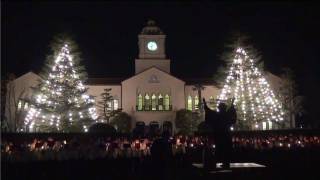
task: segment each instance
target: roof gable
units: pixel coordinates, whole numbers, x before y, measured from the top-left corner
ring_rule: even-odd
[[[14,82],[15,82],[24,81],[22,82],[29,81],[31,79],[40,80],[41,78],[40,76],[31,71],[27,73],[26,73],[19,77],[14,80]]]
[[[153,66],[149,68],[144,70],[145,71],[140,72],[129,78],[122,81],[121,83],[134,79],[142,75],[143,74],[147,73],[151,71],[155,71],[165,75],[166,76],[168,76],[175,79],[175,80],[179,81],[183,83],[184,83],[186,82],[182,80],[162,70],[154,66]]]

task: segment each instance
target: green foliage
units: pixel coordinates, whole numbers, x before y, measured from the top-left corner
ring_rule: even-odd
[[[241,47],[246,51],[247,55],[254,59],[255,63],[259,69],[263,69],[264,68],[263,61],[260,59],[262,58],[260,52],[258,51],[251,45],[250,38],[248,35],[239,32],[235,32],[231,34],[231,35],[224,45],[224,51],[220,56],[220,60],[221,66],[218,67],[217,71],[214,75],[214,79],[218,86],[221,88],[228,74],[229,70],[228,68],[232,63],[235,56],[236,50],[237,47]]]
[[[102,94],[101,92],[102,100],[98,102],[98,107],[102,110],[103,114],[103,118],[108,121],[106,122],[108,123],[110,122],[110,118],[114,117],[117,114],[121,112],[121,109],[117,110],[112,110],[112,108],[111,104],[113,100],[113,97],[109,94],[112,94],[109,92],[113,89],[109,88],[106,88]]]
[[[192,111],[184,109],[183,109],[176,111],[176,117],[175,122],[176,128],[180,129],[179,130],[179,133],[187,135],[192,135],[194,131],[196,131],[198,123],[199,122],[197,117],[199,116],[197,115],[201,113],[195,114],[193,114]]]
[[[237,112],[237,117],[238,119],[236,127],[238,129],[246,129],[259,128],[259,123],[261,128],[263,122],[270,121],[279,122],[283,120],[283,114],[281,104],[270,87],[264,76],[263,66],[260,54],[257,50],[252,47],[248,36],[237,33],[235,33],[225,45],[225,51],[221,58],[223,64],[219,69],[215,77],[217,83],[218,81],[218,86],[223,89],[218,97],[219,99],[217,103],[220,103],[220,100],[224,102],[231,98],[235,98],[235,104]]]
[[[125,112],[121,112],[117,114],[111,119],[111,125],[112,125],[116,128],[118,132],[125,133],[129,133],[131,131],[132,121],[131,117],[126,113]]]
[[[213,132],[213,131],[212,127],[206,122],[205,121],[201,122],[198,126],[198,133],[201,134],[208,134]]]
[[[64,128],[63,132],[70,133],[74,133],[83,132],[83,128],[81,124],[79,123],[74,123],[76,124],[72,124],[65,128]]]
[[[73,63],[75,64],[74,69],[77,73],[80,76],[78,77],[84,81],[87,80],[87,74],[85,68],[85,67],[80,64],[82,60],[81,56],[81,52],[78,45],[77,44],[74,40],[75,39],[72,34],[68,33],[60,33],[56,35],[55,35],[49,45],[49,52],[47,56],[43,67],[42,70],[39,75],[42,79],[46,79],[46,78],[50,72],[55,62],[56,57],[58,56],[59,52],[64,45],[64,44],[68,44],[70,51],[70,53],[72,56]]]
[[[90,97],[87,93],[88,88],[85,87],[83,83],[86,79],[87,75],[86,75],[84,67],[80,65],[81,58],[80,57],[80,53],[77,45],[69,35],[65,34],[59,34],[53,38],[53,40],[50,44],[50,54],[47,56],[46,63],[41,74],[40,74],[42,78],[37,86],[33,88],[33,95],[30,104],[37,110],[41,110],[41,113],[37,116],[32,118],[35,123],[35,127],[41,131],[50,132],[54,131],[71,132],[78,132],[89,126],[93,122],[91,113],[96,110],[92,107],[94,106],[93,97]]]
[[[199,99],[198,110],[201,111],[203,110],[202,103],[202,93],[201,93],[205,88],[206,87],[201,84],[195,84],[192,88],[193,91],[197,91],[198,97]]]
[[[1,119],[1,132],[8,132],[9,130],[9,126],[7,121],[4,116],[4,119]]]
[[[96,123],[92,125],[91,125],[89,129],[89,132],[92,133],[102,133],[109,134],[111,135],[116,133],[116,131],[114,127],[108,124],[102,123]]]
[[[305,110],[303,106],[304,98],[304,97],[299,95],[298,92],[298,86],[295,80],[295,76],[293,71],[289,68],[283,68],[283,72],[281,76],[282,81],[280,89],[280,93],[281,97],[280,98],[283,103],[283,107],[285,112],[285,116],[286,116],[285,120],[289,121],[290,127],[293,128],[293,123],[295,116],[299,113],[305,113]]]

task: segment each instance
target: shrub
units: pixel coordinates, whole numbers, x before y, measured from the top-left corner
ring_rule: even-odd
[[[91,125],[89,129],[89,132],[94,133],[99,133],[114,134],[116,133],[116,131],[114,127],[108,124],[102,123],[96,123],[92,125]]]
[[[197,121],[193,120],[193,115],[191,111],[185,109],[181,109],[176,112],[176,117],[175,122],[176,126],[179,130],[180,135],[181,134],[188,135],[192,135],[195,130],[196,130],[197,126]]]
[[[124,112],[121,112],[119,113],[111,119],[111,125],[112,125],[116,128],[118,132],[123,133],[129,133],[131,131],[131,127],[132,121],[131,123],[131,118],[128,114]]]
[[[211,126],[210,126],[208,122],[202,121],[204,122],[201,122],[198,126],[198,133],[201,134],[208,134],[213,132],[213,130]]]

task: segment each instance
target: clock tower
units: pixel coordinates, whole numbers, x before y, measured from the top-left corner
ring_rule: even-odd
[[[135,59],[135,72],[136,74],[141,72],[153,66],[158,68],[168,73],[170,73],[170,60],[166,59],[165,50],[165,41],[166,35],[164,34],[163,33],[159,27],[157,27],[155,21],[151,20],[150,19],[147,23],[147,25],[142,30],[142,31],[138,36],[139,55],[139,59]]]

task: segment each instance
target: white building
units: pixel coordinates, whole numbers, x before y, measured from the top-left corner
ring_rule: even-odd
[[[157,121],[160,125],[165,121],[174,121],[177,109],[188,109],[193,111],[197,110],[201,100],[198,95],[198,92],[193,90],[194,84],[200,84],[205,87],[200,94],[214,106],[214,99],[218,96],[219,90],[210,79],[181,79],[177,78],[171,74],[170,63],[170,59],[166,56],[165,49],[165,45],[166,35],[155,25],[154,21],[149,21],[147,25],[138,36],[138,41],[139,55],[135,62],[135,74],[127,79],[107,78],[89,78],[86,86],[89,87],[88,93],[96,97],[96,102],[100,101],[101,95],[104,89],[111,88],[111,94],[114,98],[112,105],[113,109],[121,108],[132,117],[134,125],[138,121],[143,121],[147,125],[153,121]],[[40,77],[33,72],[29,72],[13,81],[9,86],[16,87],[14,91],[8,93],[6,107],[6,116],[10,121],[10,125],[15,124],[15,121],[23,122],[20,117],[16,117],[17,114],[21,115],[24,108],[28,108],[28,104],[24,104],[22,100],[30,97],[31,93],[30,87],[36,85],[37,81]],[[267,78],[274,90],[278,90],[281,79],[271,73],[267,73]]]

